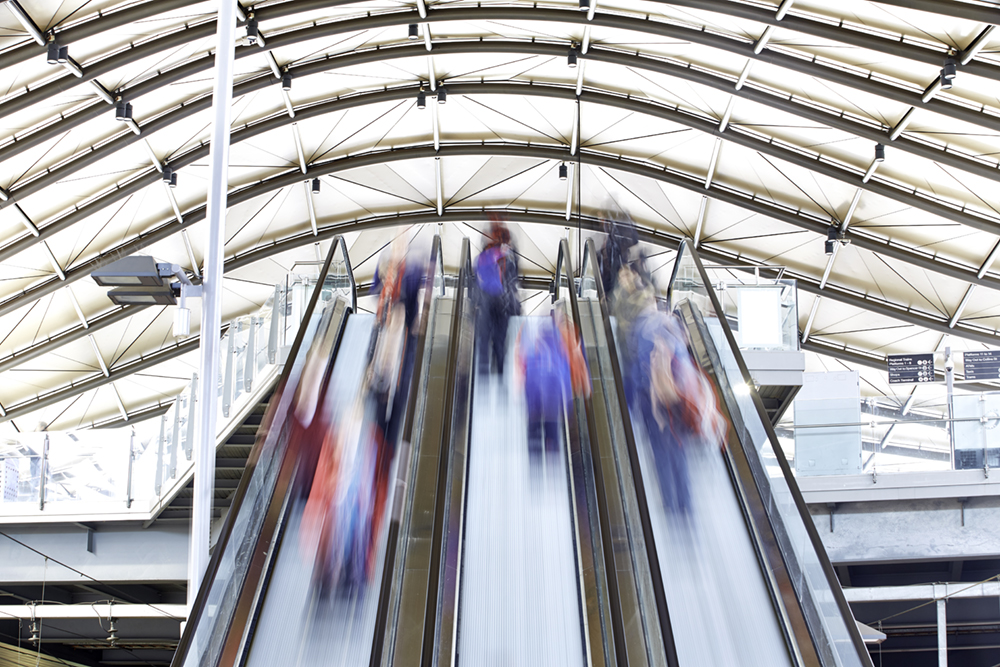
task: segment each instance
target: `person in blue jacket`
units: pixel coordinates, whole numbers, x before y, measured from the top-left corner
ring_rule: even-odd
[[[544,451],[553,453],[558,451],[563,427],[563,417],[572,399],[571,376],[570,365],[562,335],[553,318],[541,318],[535,327],[526,325],[519,337],[518,345],[520,362],[522,366],[528,418],[528,445],[530,454],[537,455]]]
[[[489,241],[476,259],[475,270],[477,287],[476,316],[477,345],[480,373],[489,373],[491,359],[495,364],[497,374],[503,375],[510,317],[520,314],[520,302],[518,298],[518,258],[511,241],[510,231],[504,223],[497,220],[491,224]]]

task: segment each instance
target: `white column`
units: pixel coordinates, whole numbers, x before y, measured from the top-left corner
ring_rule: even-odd
[[[938,661],[939,667],[947,667],[948,663],[947,652],[947,634],[946,630],[947,626],[946,615],[946,599],[937,599],[937,629],[938,651]]]
[[[207,567],[213,497],[214,493],[217,394],[219,362],[225,214],[227,207],[228,172],[236,17],[236,0],[220,0],[218,13],[215,76],[210,151],[210,169],[207,208],[208,226],[204,261],[202,318],[200,336],[200,353],[197,433],[194,444],[195,475],[189,563],[188,606],[193,605]]]

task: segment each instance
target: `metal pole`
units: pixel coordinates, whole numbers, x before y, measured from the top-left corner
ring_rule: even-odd
[[[946,599],[942,598],[937,600],[937,630],[938,652],[938,663],[939,667],[947,667],[948,663],[947,652],[947,631],[946,608]]]
[[[216,385],[219,373],[222,284],[224,252],[224,224],[227,207],[228,172],[236,17],[236,0],[220,0],[218,12],[213,113],[210,149],[210,170],[207,203],[207,233],[202,292],[203,309],[200,334],[199,399],[197,438],[195,444],[195,473],[187,597],[189,606],[194,602],[207,567],[215,471],[216,417],[218,397]]]
[[[41,459],[39,485],[39,509],[40,511],[44,510],[45,500],[45,480],[47,472],[49,443],[49,435],[46,433],[43,444]]]
[[[951,468],[955,470],[955,448],[953,391],[954,389],[954,362],[952,358],[951,347],[945,347],[945,372],[947,395],[947,404],[949,423],[948,431],[949,435],[949,441]]]

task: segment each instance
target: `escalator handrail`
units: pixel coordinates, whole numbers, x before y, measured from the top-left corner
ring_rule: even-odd
[[[463,236],[459,266],[459,272],[450,332],[446,382],[438,465],[438,472],[430,555],[421,657],[421,667],[432,667],[435,644],[434,640],[437,627],[437,603],[440,590],[440,574],[444,528],[444,518],[447,511],[446,494],[448,466],[451,459],[449,450],[452,444],[453,419],[458,369],[459,333],[466,304],[465,292],[476,289],[471,282],[474,276],[471,264],[471,248],[469,238]]]
[[[583,258],[582,267],[595,267],[594,277],[613,375],[613,382],[617,397],[632,477],[636,495],[642,531],[649,567],[667,663],[671,667],[677,667],[678,659],[659,561],[648,505],[648,501],[626,396],[624,390],[623,377],[608,309],[608,304],[597,262],[596,246],[592,238],[586,241]],[[576,290],[570,290],[574,293],[572,300],[576,309]],[[580,290],[583,286],[583,273],[581,272]]]
[[[251,451],[227,515],[224,521],[203,579],[171,662],[171,666],[178,667],[183,665],[206,604],[210,590],[218,572],[223,555],[228,547],[233,528],[254,472],[260,460],[266,438],[258,437]],[[284,390],[292,391],[286,385],[300,351],[301,347],[338,247],[342,249],[350,273],[351,303],[356,304],[355,282],[351,271],[346,244],[342,236],[338,235],[334,239],[319,273],[319,277],[304,312],[303,317],[272,396],[280,396]],[[278,401],[271,401],[262,423],[261,433],[266,434]],[[337,335],[337,346],[342,334],[342,330]],[[269,502],[276,502],[273,496]]]
[[[845,621],[845,625],[862,665],[873,667],[871,656],[864,643],[845,595],[795,479],[757,391],[751,391],[750,394],[783,476],[787,484],[798,514],[804,526],[812,547],[816,553],[839,610]],[[749,388],[753,386],[753,381],[736,341],[723,309],[696,249],[687,240],[680,243],[671,281],[672,286],[684,252],[690,253],[713,307],[718,315],[718,320],[738,366],[743,380]]]
[[[398,541],[398,535],[404,498],[407,484],[406,472],[418,397],[428,325],[434,294],[434,279],[439,274],[441,278],[440,291],[444,295],[443,261],[440,236],[434,235],[432,243],[431,253],[425,277],[425,288],[407,402],[401,434],[402,445],[399,449],[393,504],[385,553],[385,561],[376,612],[376,622],[369,662],[371,667],[376,667],[381,664],[385,642],[385,636]]]

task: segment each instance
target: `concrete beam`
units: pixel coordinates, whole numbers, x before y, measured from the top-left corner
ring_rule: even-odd
[[[844,593],[849,603],[885,602],[894,601],[915,601],[932,600],[945,598],[952,599],[965,599],[991,597],[1000,597],[1000,582],[995,581],[974,584],[964,583],[948,583],[906,586],[894,586],[851,588],[844,588]]]
[[[1000,477],[985,478],[982,469],[921,472],[903,472],[880,474],[874,481],[871,475],[801,476],[796,479],[806,504],[821,505],[828,503],[844,503],[882,501],[932,500],[1000,496]]]

